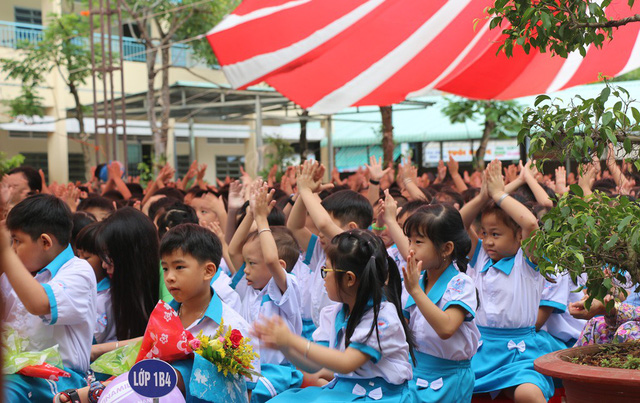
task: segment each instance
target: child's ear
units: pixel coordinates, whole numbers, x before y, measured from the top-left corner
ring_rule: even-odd
[[[288,271],[287,268],[286,262],[282,259],[279,259],[279,263],[282,268],[286,271]]]
[[[217,268],[215,264],[211,262],[208,262],[205,266],[205,272],[204,279],[208,280],[209,281],[214,277],[217,271]]]
[[[449,257],[453,254],[454,250],[454,245],[452,241],[447,241],[442,247],[442,252],[443,258]]]
[[[53,241],[50,235],[45,233],[44,233],[40,235],[39,240],[39,241],[45,250],[47,250],[53,247]]]
[[[348,271],[344,279],[345,282],[347,287],[351,287],[355,285],[357,280],[357,278],[355,274],[353,272],[349,271]]]
[[[359,228],[357,224],[358,223],[356,223],[352,221],[347,224],[348,231],[349,230],[357,229]]]

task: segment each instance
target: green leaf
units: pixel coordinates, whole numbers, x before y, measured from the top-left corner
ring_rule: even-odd
[[[605,105],[604,104],[607,100],[609,97],[611,91],[609,87],[605,87],[601,92],[598,98],[598,100],[601,104]]]
[[[546,100],[550,100],[551,99],[549,96],[545,95],[539,95],[536,99],[534,103],[534,107],[536,107],[542,102]]]
[[[625,227],[630,224],[631,220],[635,217],[631,216],[627,216],[621,220],[617,228],[618,228],[618,232],[622,232]]]
[[[581,198],[584,197],[584,192],[582,188],[577,184],[573,184],[571,185],[570,186],[570,190],[576,195]]]
[[[543,12],[540,13],[540,17],[543,23],[543,26],[545,30],[547,30],[551,28],[552,26],[551,18],[550,18],[549,14],[543,11]]]
[[[615,233],[613,234],[612,234],[608,241],[605,243],[604,248],[606,250],[608,250],[614,247],[618,241],[619,239],[619,235]]]

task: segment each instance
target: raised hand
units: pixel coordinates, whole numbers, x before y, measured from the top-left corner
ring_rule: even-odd
[[[270,318],[261,317],[258,321],[254,322],[253,329],[255,336],[261,341],[261,345],[271,349],[284,349],[288,347],[290,342],[291,332],[283,319],[278,316],[274,316]]]
[[[377,159],[375,156],[370,156],[370,164],[365,164],[365,168],[366,167],[369,173],[369,180],[379,181],[389,172],[391,168],[387,168],[383,170],[382,165],[382,158]]]
[[[384,192],[385,197],[384,200],[384,214],[385,222],[395,221],[398,213],[397,203],[393,197],[390,194],[388,188]]]
[[[500,161],[496,159],[496,160],[490,162],[486,170],[486,181],[487,191],[490,197],[494,197],[499,195],[504,192],[504,180],[502,174],[502,165]]]
[[[274,195],[275,190],[269,191],[268,185],[265,183],[261,186],[256,188],[252,191],[250,201],[250,205],[255,218],[266,218],[275,204],[275,201],[272,201],[273,193]]]
[[[440,160],[438,164],[437,171],[437,177],[435,182],[437,183],[441,183],[445,180],[447,172],[447,169],[445,165],[443,160]]]
[[[447,169],[449,172],[450,176],[460,175],[459,174],[459,165],[458,161],[455,160],[452,155],[449,155],[449,161],[447,165]],[[468,177],[468,172],[467,175]]]
[[[559,166],[555,171],[555,189],[556,193],[561,194],[567,193],[569,189],[567,185],[566,169],[562,166]]]
[[[422,270],[422,261],[416,261],[415,255],[415,251],[411,250],[407,259],[407,263],[405,267],[403,267],[404,283],[405,288],[409,294],[413,296],[416,292],[422,291],[419,284],[421,274]]]
[[[324,166],[323,166],[312,160],[308,160],[300,167],[298,167],[297,184],[299,191],[310,190],[315,193],[319,193],[323,190],[333,187],[333,184],[328,184],[322,185],[321,180],[324,173]]]

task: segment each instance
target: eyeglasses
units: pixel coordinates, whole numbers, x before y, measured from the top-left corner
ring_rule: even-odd
[[[327,273],[330,272],[347,272],[347,270],[335,269],[328,269],[325,264],[321,268],[321,276],[323,279],[326,278]]]

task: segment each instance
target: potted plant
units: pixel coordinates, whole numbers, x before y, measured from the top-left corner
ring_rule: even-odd
[[[628,197],[630,182],[621,176],[620,196],[609,196],[600,192],[592,193],[589,180],[570,186],[570,190],[557,199],[557,203],[542,219],[541,229],[525,241],[539,263],[540,272],[546,275],[554,273],[558,270],[567,271],[576,284],[579,277],[586,273],[586,288],[588,296],[584,306],[588,311],[594,299],[604,303],[605,312],[610,312],[616,302],[616,296],[627,293],[621,286],[627,282],[626,273],[634,283],[640,283],[640,205]],[[535,107],[525,113],[519,139],[530,139],[530,153],[546,153],[553,150],[555,158],[570,158],[579,162],[581,171],[591,170],[591,176],[600,164],[599,158],[608,153],[609,163],[615,164],[613,153],[617,149],[639,168],[636,143],[640,142],[640,113],[626,90],[607,84],[598,97],[591,99],[576,98],[567,105],[543,95],[536,98]],[[640,395],[640,370],[620,364],[617,369],[580,365],[594,362],[593,355],[597,353],[606,357],[597,364],[608,367],[614,357],[611,347],[589,346],[559,351],[536,359],[536,369],[544,374],[563,379],[568,401],[592,400],[599,396],[615,396],[618,402],[627,392],[636,401]],[[621,344],[614,349],[625,357],[640,353],[640,344]]]

